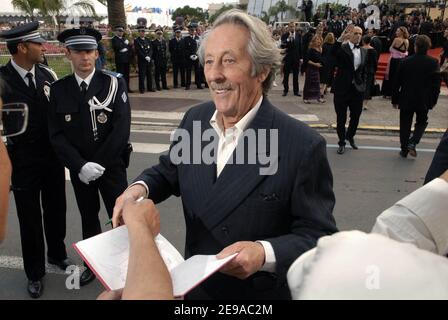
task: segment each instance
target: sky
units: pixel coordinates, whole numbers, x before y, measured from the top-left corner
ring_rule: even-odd
[[[238,2],[238,0],[190,0],[186,1],[172,0],[125,0],[125,4],[130,4],[134,6],[152,7],[156,7],[174,9],[188,5],[191,7],[200,7],[204,9],[208,9],[208,3],[227,3]]]

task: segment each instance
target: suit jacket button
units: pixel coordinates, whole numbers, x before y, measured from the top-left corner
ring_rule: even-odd
[[[228,234],[229,232],[228,227],[227,226],[223,226],[221,229],[223,233]]]

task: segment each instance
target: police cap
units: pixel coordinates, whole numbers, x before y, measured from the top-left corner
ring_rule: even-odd
[[[100,41],[102,37],[100,32],[94,29],[90,28],[74,28],[72,29],[68,29],[59,34],[57,38],[60,42],[65,43],[65,46],[70,49],[81,50],[92,50],[97,49],[99,40]]]
[[[33,42],[38,43],[42,43],[46,42],[37,30],[40,24],[36,21],[30,23],[24,24],[11,29],[0,33],[0,37],[5,39],[7,43]]]

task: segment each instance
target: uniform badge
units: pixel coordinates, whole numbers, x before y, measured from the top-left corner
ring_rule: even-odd
[[[126,103],[127,100],[127,96],[125,92],[123,92],[122,96],[121,96],[124,103]]]
[[[106,123],[108,119],[107,115],[103,112],[101,112],[97,117],[98,122],[102,124]]]
[[[71,120],[71,115],[70,114],[66,114],[65,116],[65,120],[66,122],[70,122]]]
[[[48,82],[46,81],[44,85],[43,90],[45,95],[49,102],[50,100],[50,86]]]

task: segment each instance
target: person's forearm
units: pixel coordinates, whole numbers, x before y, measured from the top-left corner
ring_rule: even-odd
[[[166,266],[159,252],[150,229],[145,226],[140,225],[136,226],[129,226],[130,251],[127,277],[125,287],[123,291],[122,299],[173,299],[173,291],[171,278]]]
[[[5,145],[4,145],[3,141],[0,141],[0,242],[5,239],[6,233],[7,219],[9,200],[9,190],[10,180],[12,169]]]

